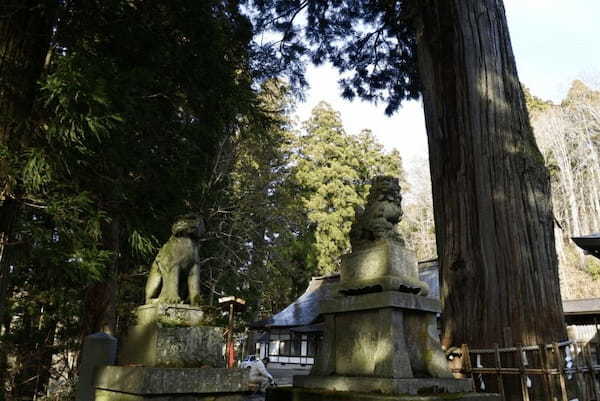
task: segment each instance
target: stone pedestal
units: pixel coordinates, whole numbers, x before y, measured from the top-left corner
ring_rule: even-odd
[[[223,328],[200,325],[207,320],[205,311],[201,308],[184,305],[151,304],[140,307],[136,310],[137,324],[130,328],[119,353],[119,366],[103,366],[97,369],[95,376],[95,401],[102,401],[230,401],[244,401],[253,389],[249,382],[249,373],[247,369],[225,369]]]
[[[323,341],[310,376],[294,376],[294,389],[274,389],[268,393],[267,401],[354,400],[405,400],[434,401],[447,399],[460,400],[500,400],[499,395],[475,394],[472,379],[454,379],[440,344],[437,331],[436,316],[440,311],[439,300],[424,297],[428,290],[427,285],[419,280],[417,266],[414,255],[399,242],[392,239],[381,239],[376,241],[364,241],[357,246],[356,251],[342,259],[339,296],[320,304],[320,312],[325,324]]]
[[[325,321],[324,340],[310,376],[306,377],[335,375],[344,376],[356,376],[380,378],[408,378],[419,377],[452,378],[451,374],[437,336],[436,315],[440,310],[439,300],[393,291],[341,297],[322,303],[320,311]],[[470,387],[462,387],[463,392]],[[465,386],[471,386],[469,381]]]
[[[375,241],[353,245],[353,252],[342,257],[340,284],[342,294],[353,295],[378,291],[398,291],[423,295],[427,295],[429,289],[427,284],[419,279],[416,259],[414,253],[406,248],[400,242],[390,239],[382,239]]]
[[[294,377],[294,386],[335,391],[380,392],[390,394],[405,394],[416,395],[428,389],[436,393],[465,393],[473,390],[471,379],[454,379],[449,369],[437,337],[436,316],[440,309],[439,301],[421,296],[393,291],[341,297],[321,304],[321,312],[325,321],[324,340],[310,376]]]
[[[120,365],[141,365],[151,367],[175,367],[180,368],[225,367],[225,360],[223,356],[223,328],[208,326],[198,326],[207,319],[205,312],[200,308],[187,305],[173,305],[153,304],[139,307],[136,312],[137,318],[137,324],[131,327],[124,342],[120,349],[119,360]]]
[[[180,401],[204,401],[241,401],[246,399],[250,390],[248,385],[249,373],[248,369],[202,368],[198,369],[190,368],[153,368],[135,367],[105,366],[97,370],[95,401]]]

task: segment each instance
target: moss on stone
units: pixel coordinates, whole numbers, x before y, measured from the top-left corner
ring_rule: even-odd
[[[164,317],[160,317],[157,321],[157,325],[162,328],[170,328],[187,327],[191,327],[194,325],[192,325],[187,321],[183,319],[167,317],[163,316]]]

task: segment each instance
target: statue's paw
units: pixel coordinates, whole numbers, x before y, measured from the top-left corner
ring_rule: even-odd
[[[201,296],[197,295],[190,299],[190,304],[193,306],[198,306],[202,305],[202,300]]]
[[[160,303],[169,304],[181,304],[182,302],[181,298],[178,296],[165,296],[159,298]]]

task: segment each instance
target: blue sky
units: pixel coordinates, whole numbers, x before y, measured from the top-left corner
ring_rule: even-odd
[[[594,77],[600,82],[600,0],[504,0],[513,47],[521,81],[537,96],[559,102],[567,91],[571,80],[583,77]],[[390,118],[384,115],[384,106],[359,101],[349,102],[340,98],[337,83],[338,76],[335,70],[327,66],[317,68],[309,67],[308,78],[311,88],[307,93],[306,102],[298,106],[298,116],[301,121],[308,117],[312,108],[321,100],[325,100],[341,113],[344,124],[349,133],[356,133],[365,128],[370,128],[388,149],[397,148],[409,168],[412,160],[428,156],[422,105],[418,102],[407,102],[400,111]]]
[[[582,76],[595,74],[600,75],[600,1],[596,0],[505,0],[505,4],[514,51],[519,71],[520,78],[537,96],[558,102],[562,99],[572,80]]]

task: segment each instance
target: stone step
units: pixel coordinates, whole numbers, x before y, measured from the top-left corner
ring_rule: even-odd
[[[463,393],[443,394],[421,395],[387,395],[379,393],[369,393],[338,391],[333,391],[292,387],[285,388],[275,388],[267,390],[266,401],[446,401],[450,400],[457,401],[501,401],[501,397],[497,394],[477,393]]]

